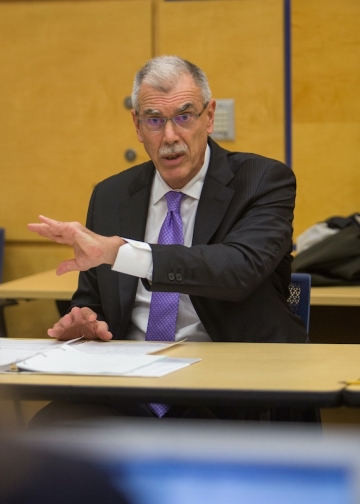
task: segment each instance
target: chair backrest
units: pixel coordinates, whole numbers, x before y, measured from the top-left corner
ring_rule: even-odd
[[[0,283],[2,282],[3,274],[3,264],[4,259],[5,239],[5,229],[0,227]]]
[[[6,337],[7,335],[5,319],[4,312],[4,308],[7,306],[17,304],[17,301],[12,299],[0,299],[0,337]],[[0,227],[0,283],[2,282],[3,276],[4,255],[5,249],[5,229]]]
[[[310,312],[310,301],[311,279],[311,275],[304,273],[291,273],[291,281],[289,287],[289,293],[288,304],[291,311],[295,314],[301,317],[305,325],[307,332],[309,332]]]

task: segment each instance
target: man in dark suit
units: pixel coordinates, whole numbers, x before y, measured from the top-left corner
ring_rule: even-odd
[[[59,339],[70,339],[83,335],[87,338],[114,339],[146,339],[152,292],[179,292],[180,298],[174,339],[186,337],[191,341],[306,342],[307,334],[301,320],[289,311],[287,301],[291,270],[292,225],[296,186],[293,171],[280,162],[253,154],[230,152],[221,148],[208,136],[213,132],[216,102],[212,98],[205,74],[196,66],[177,57],[162,56],[149,61],[136,75],[132,95],[132,114],[139,141],[143,143],[151,160],[120,173],[98,184],[91,197],[86,228],[78,223],[63,223],[40,216],[41,224],[29,224],[29,229],[57,242],[72,245],[76,258],[60,264],[58,274],[80,269],[79,287],[72,300],[72,310],[50,329],[48,334]],[[165,193],[183,192],[181,204],[184,244],[157,244],[160,228],[167,211]]]

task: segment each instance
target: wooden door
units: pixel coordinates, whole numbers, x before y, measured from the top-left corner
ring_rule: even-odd
[[[41,213],[62,220],[84,220],[91,191],[98,181],[133,165],[123,157],[127,149],[136,150],[138,162],[148,159],[136,137],[130,113],[124,104],[125,98],[131,94],[133,77],[137,69],[152,56],[151,0],[105,1],[81,2],[56,1],[38,2],[0,2],[0,148],[1,180],[0,219],[7,232],[7,239],[33,241],[36,237],[27,231],[26,225]]]
[[[235,141],[219,141],[222,146],[231,150],[251,151],[284,161],[284,90],[283,51],[283,0],[257,0],[225,1],[212,1],[173,2],[159,1],[157,8],[157,25],[155,48],[156,54],[176,54],[193,62],[202,68],[207,74],[214,98],[221,99],[233,98],[235,102]]]

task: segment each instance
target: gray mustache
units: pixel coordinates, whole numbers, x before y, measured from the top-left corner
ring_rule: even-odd
[[[159,151],[160,156],[164,156],[163,157],[176,154],[185,154],[189,148],[185,145],[174,145],[172,146],[165,146],[160,148]]]

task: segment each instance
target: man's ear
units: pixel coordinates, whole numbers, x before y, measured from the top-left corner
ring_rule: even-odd
[[[208,105],[207,110],[206,112],[208,121],[207,126],[207,132],[209,135],[213,132],[214,128],[214,119],[215,115],[216,103],[215,99],[211,99]]]
[[[140,130],[140,125],[138,117],[135,110],[133,108],[131,111],[133,122],[135,126],[136,132],[139,142],[143,143],[143,137]]]

